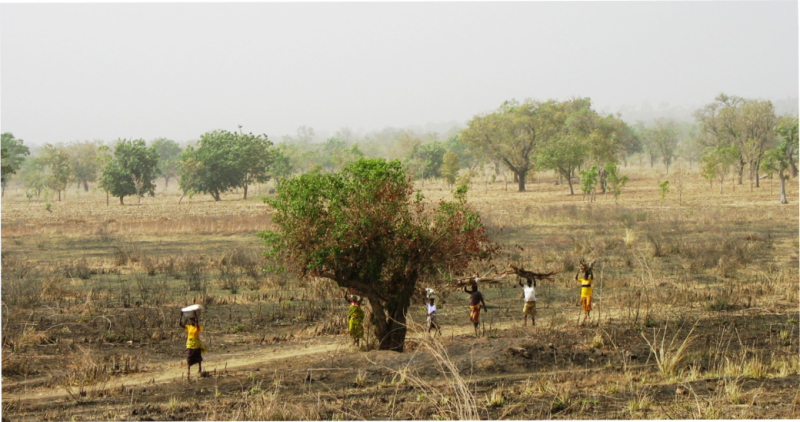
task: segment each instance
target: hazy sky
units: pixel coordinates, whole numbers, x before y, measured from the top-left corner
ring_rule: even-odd
[[[0,4],[0,127],[33,145],[81,140],[166,137],[183,142],[217,128],[267,133],[274,141],[304,125],[332,133],[342,127],[367,131],[451,121],[464,123],[476,114],[496,109],[506,99],[590,97],[599,110],[642,104],[702,105],[721,92],[750,98],[779,99],[798,96],[798,6],[796,1],[750,2],[706,2],[356,3]]]

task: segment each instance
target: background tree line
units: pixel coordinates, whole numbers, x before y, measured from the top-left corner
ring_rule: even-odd
[[[510,175],[520,192],[525,190],[533,172],[550,171],[575,194],[577,185],[590,198],[597,192],[618,194],[626,178],[620,173],[632,162],[653,167],[662,166],[667,175],[677,159],[699,168],[699,174],[720,189],[728,178],[741,186],[747,178],[751,189],[758,188],[763,177],[778,177],[785,201],[785,179],[797,176],[797,116],[777,115],[770,101],[748,99],[722,94],[695,112],[694,122],[665,119],[630,124],[617,115],[604,115],[593,108],[591,99],[506,101],[493,111],[474,116],[463,128],[453,127],[440,134],[421,130],[388,128],[360,135],[345,127],[321,141],[312,127],[302,126],[275,145],[267,136],[238,131],[216,130],[205,133],[185,147],[164,137],[150,141],[118,139],[109,146],[100,141],[83,141],[57,145],[47,144],[32,151],[11,133],[2,133],[2,189],[15,179],[22,184],[29,199],[52,194],[61,200],[70,184],[87,192],[92,184],[124,203],[125,196],[155,195],[155,179],[163,177],[165,189],[176,179],[184,195],[207,194],[220,201],[222,193],[240,188],[246,200],[249,186],[274,179],[275,186],[291,175],[310,172],[335,173],[362,157],[400,160],[409,176],[418,181],[443,180],[450,186],[483,178],[487,182]]]

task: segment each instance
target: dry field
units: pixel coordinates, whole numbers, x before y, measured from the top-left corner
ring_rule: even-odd
[[[798,258],[798,185],[789,183],[789,205],[778,204],[777,182],[765,180],[759,190],[727,183],[722,194],[690,169],[680,193],[672,174],[670,190],[662,201],[657,183],[667,177],[656,169],[622,168],[631,179],[618,200],[601,194],[591,205],[546,173],[536,176],[522,194],[511,184],[474,182],[468,197],[504,248],[495,264],[517,263],[534,270],[560,270],[556,282],[539,284],[537,327],[521,327],[522,294],[512,281],[485,290],[489,310],[482,315],[482,337],[475,339],[467,315],[467,294],[443,291],[438,302],[443,335],[432,339],[412,324],[407,353],[357,350],[345,333],[346,306],[337,288],[325,280],[262,274],[261,245],[254,233],[269,226],[269,209],[257,197],[268,186],[254,187],[251,200],[232,192],[216,203],[207,196],[182,198],[176,190],[158,191],[157,197],[106,206],[105,194],[70,189],[64,202],[29,201],[12,185],[2,200],[2,411],[7,420],[204,420],[363,419],[587,419],[800,418]],[[184,333],[177,325],[180,306],[204,303],[205,376],[185,380]],[[581,257],[596,259],[594,320],[579,326],[578,290],[573,274]],[[421,188],[431,202],[450,195],[440,182],[427,182]],[[425,320],[421,302],[410,310],[413,321]]]

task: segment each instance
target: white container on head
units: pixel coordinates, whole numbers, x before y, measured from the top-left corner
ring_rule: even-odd
[[[197,317],[202,309],[202,305],[196,304],[181,309],[183,318],[188,318]]]

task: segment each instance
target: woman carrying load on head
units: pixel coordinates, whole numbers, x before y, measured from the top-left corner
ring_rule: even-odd
[[[198,317],[196,313],[192,317],[188,317],[186,325],[183,321],[183,312],[181,312],[179,326],[185,329],[187,333],[186,349],[187,359],[187,381],[190,376],[190,369],[193,364],[198,364],[198,374],[202,375],[202,355],[206,350],[200,341],[199,336],[203,329],[203,326],[199,324]]]
[[[360,339],[363,338],[363,325],[362,325],[365,314],[361,307],[361,303],[363,299],[353,295],[348,296],[347,292],[345,292],[344,298],[350,305],[348,313],[348,326],[349,332],[353,340],[353,344],[360,347]]]

